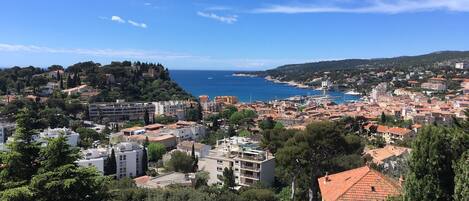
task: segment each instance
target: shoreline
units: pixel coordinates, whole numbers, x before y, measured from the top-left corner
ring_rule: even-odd
[[[266,76],[262,78],[264,79],[277,84],[285,84],[296,88],[305,89],[310,89],[320,91],[323,89],[321,87],[317,88],[312,87],[299,82],[293,81],[282,81],[276,78],[274,78],[271,76]],[[257,77],[262,77],[256,75],[241,73],[235,73],[231,75],[237,77],[248,77],[252,78]],[[356,96],[362,96],[362,94],[357,92],[354,90],[345,91],[339,90],[339,91],[344,93],[344,94]]]

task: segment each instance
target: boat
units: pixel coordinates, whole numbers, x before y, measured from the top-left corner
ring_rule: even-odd
[[[347,92],[344,94],[351,95],[360,95],[362,94],[353,90]]]

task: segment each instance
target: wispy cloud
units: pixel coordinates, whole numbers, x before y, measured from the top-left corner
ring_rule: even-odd
[[[203,12],[200,11],[196,14],[202,17],[213,19],[221,22],[229,24],[233,24],[233,23],[237,22],[239,16],[235,15],[221,16],[213,13]]]
[[[221,11],[232,10],[232,9],[231,7],[223,6],[213,6],[205,8],[205,10],[214,11]]]
[[[141,28],[147,28],[147,24],[143,23],[140,23],[130,19],[126,20],[119,16],[113,15],[115,16],[111,16],[111,18],[104,17],[100,16],[99,18],[104,20],[108,20],[119,23],[123,23],[123,24],[127,23],[133,26]]]
[[[148,3],[144,3],[145,6],[151,6],[153,4],[146,2]]]
[[[75,48],[60,48],[41,46],[16,44],[0,43],[0,52],[12,52],[26,54],[30,53],[39,54],[43,56],[49,56],[55,58],[53,55],[55,54],[61,57],[67,55],[75,56],[79,55],[84,56],[87,58],[92,57],[99,60],[130,59],[163,62],[171,66],[184,66],[188,67],[201,66],[210,66],[215,69],[224,68],[224,69],[236,67],[238,69],[263,69],[276,67],[280,65],[291,63],[300,63],[310,60],[302,59],[286,59],[276,58],[272,59],[262,58],[216,58],[209,56],[203,56],[180,53],[161,51],[133,49],[97,49]],[[44,54],[52,54],[50,55],[42,55]]]
[[[134,26],[142,28],[147,28],[147,25],[144,23],[139,23],[131,20],[127,20],[128,23]]]
[[[200,58],[197,56],[192,56],[194,55],[176,53],[159,51],[138,50],[132,49],[118,50],[120,49],[94,49],[72,48],[56,48],[40,46],[30,45],[10,44],[0,43],[0,52],[11,52],[34,53],[42,53],[65,54],[71,54],[92,56],[115,57],[127,58],[142,59],[169,60],[177,59]]]
[[[351,7],[342,5],[336,1],[335,3],[326,5],[315,5],[311,4],[303,5],[272,5],[255,9],[251,12],[258,13],[282,13],[286,14],[307,13],[381,13],[392,14],[414,12],[426,12],[440,10],[458,12],[469,12],[469,0],[379,0],[357,1],[354,2],[361,2],[362,6],[357,6]]]

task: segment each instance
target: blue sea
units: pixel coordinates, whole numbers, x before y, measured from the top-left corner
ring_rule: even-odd
[[[324,92],[311,89],[302,89],[282,84],[274,83],[259,77],[243,77],[233,76],[234,71],[221,71],[199,70],[171,70],[170,72],[172,79],[176,81],[179,85],[196,97],[200,95],[208,95],[211,99],[216,96],[227,95],[237,96],[239,100],[243,102],[258,101],[267,101],[275,99],[282,99],[298,95],[319,95]],[[359,100],[359,96],[348,95],[338,91],[328,91],[327,94],[333,98],[334,102],[341,103],[348,101]]]

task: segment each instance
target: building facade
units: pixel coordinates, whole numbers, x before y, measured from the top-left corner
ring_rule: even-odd
[[[223,174],[223,170],[226,168],[230,168],[234,171],[235,181],[238,186],[249,186],[259,182],[269,186],[273,185],[275,172],[275,159],[273,155],[259,148],[257,143],[246,138],[240,137],[233,137],[225,139],[217,141],[217,145],[215,149],[210,151],[206,157],[199,159],[199,170],[203,170],[209,172],[210,175],[209,184],[222,184]]]
[[[102,118],[107,118],[111,121],[116,122],[116,121],[137,120],[143,120],[146,112],[149,114],[150,121],[154,120],[153,119],[153,115],[151,115],[155,113],[155,106],[151,103],[130,102],[126,102],[118,100],[114,103],[94,103],[89,105],[89,115],[90,119],[94,121],[104,119]]]

